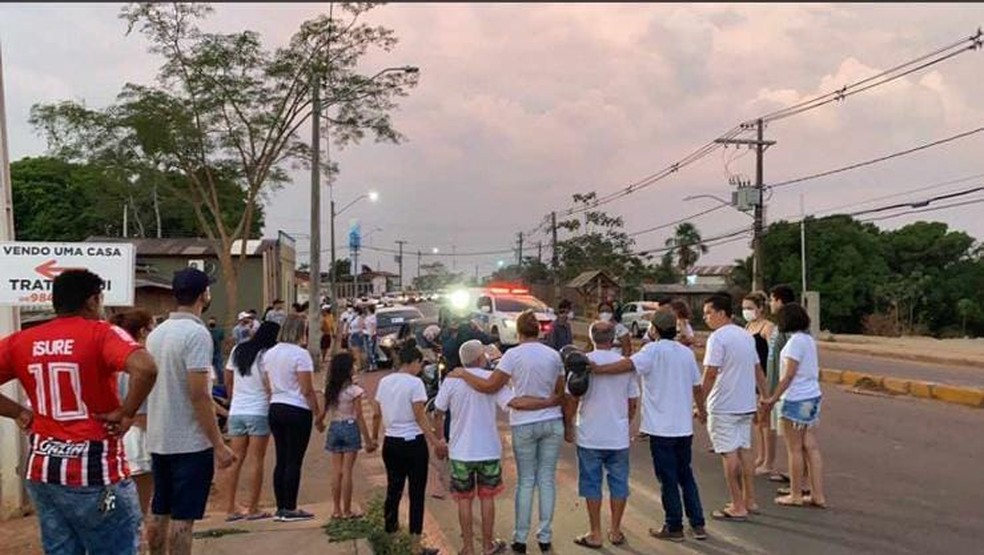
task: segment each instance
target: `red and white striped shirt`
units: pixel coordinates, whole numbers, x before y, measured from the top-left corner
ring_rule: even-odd
[[[27,393],[34,412],[26,472],[26,478],[31,481],[72,486],[95,486],[112,484],[127,478],[129,474],[121,437],[109,435],[104,424],[94,416],[116,410],[120,405],[116,375],[124,366],[127,357],[141,347],[125,331],[106,322],[73,317],[64,317],[31,329],[16,333],[0,341],[0,384],[17,378]]]

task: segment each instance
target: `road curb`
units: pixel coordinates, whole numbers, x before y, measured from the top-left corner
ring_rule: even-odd
[[[862,344],[848,343],[840,343],[821,340],[817,342],[819,348],[840,353],[887,358],[906,361],[930,364],[936,364],[952,366],[965,366],[978,368],[984,365],[984,361],[979,356],[950,357],[901,352],[887,348],[870,347]]]
[[[853,387],[860,385],[866,385],[882,388],[894,394],[908,396],[977,408],[984,408],[984,389],[966,386],[956,386],[920,380],[899,378],[879,375],[851,370],[823,368],[820,371],[820,381],[826,383],[847,385]],[[590,344],[587,336],[575,335],[574,340],[583,348],[587,348]],[[699,357],[702,353],[694,352]]]

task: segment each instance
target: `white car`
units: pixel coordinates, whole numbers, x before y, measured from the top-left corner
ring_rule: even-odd
[[[507,347],[517,345],[519,341],[516,326],[516,320],[521,313],[530,309],[535,312],[540,328],[541,335],[549,330],[556,317],[551,308],[522,288],[494,288],[489,288],[468,290],[470,309],[474,311],[473,319],[484,332],[497,339],[498,343]]]
[[[626,303],[622,309],[621,323],[628,328],[634,337],[641,338],[648,330],[654,312],[659,309],[659,303],[644,301]]]

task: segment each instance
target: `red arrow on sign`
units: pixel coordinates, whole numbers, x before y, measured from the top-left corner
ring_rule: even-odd
[[[63,272],[75,268],[66,268],[56,267],[56,259],[52,259],[35,268],[36,272],[47,279],[53,279]]]

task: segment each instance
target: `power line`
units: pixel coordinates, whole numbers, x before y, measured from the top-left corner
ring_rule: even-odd
[[[785,187],[811,180],[829,176],[886,161],[952,142],[984,131],[984,127],[978,127],[978,128],[945,138],[920,145],[916,147],[857,163],[780,182],[768,186],[768,188],[773,189]]]
[[[984,203],[984,198],[962,201],[934,207],[908,211],[890,215],[886,215],[867,219],[861,221],[866,223],[890,219],[902,216],[936,211],[945,209],[982,203]]]
[[[896,193],[874,197],[859,201],[815,211],[813,212],[813,216],[834,212],[841,209],[851,207],[868,204],[876,201],[896,198],[918,192],[922,192],[946,187],[967,182],[972,180],[984,178],[984,173],[981,173],[961,178],[949,180]]]
[[[874,75],[838,89],[765,115],[760,118],[767,122],[776,121],[818,108],[832,102],[841,101],[848,97],[888,83],[945,61],[963,53],[981,48],[982,44],[982,32],[979,28],[975,34],[925,55],[915,58]]]

